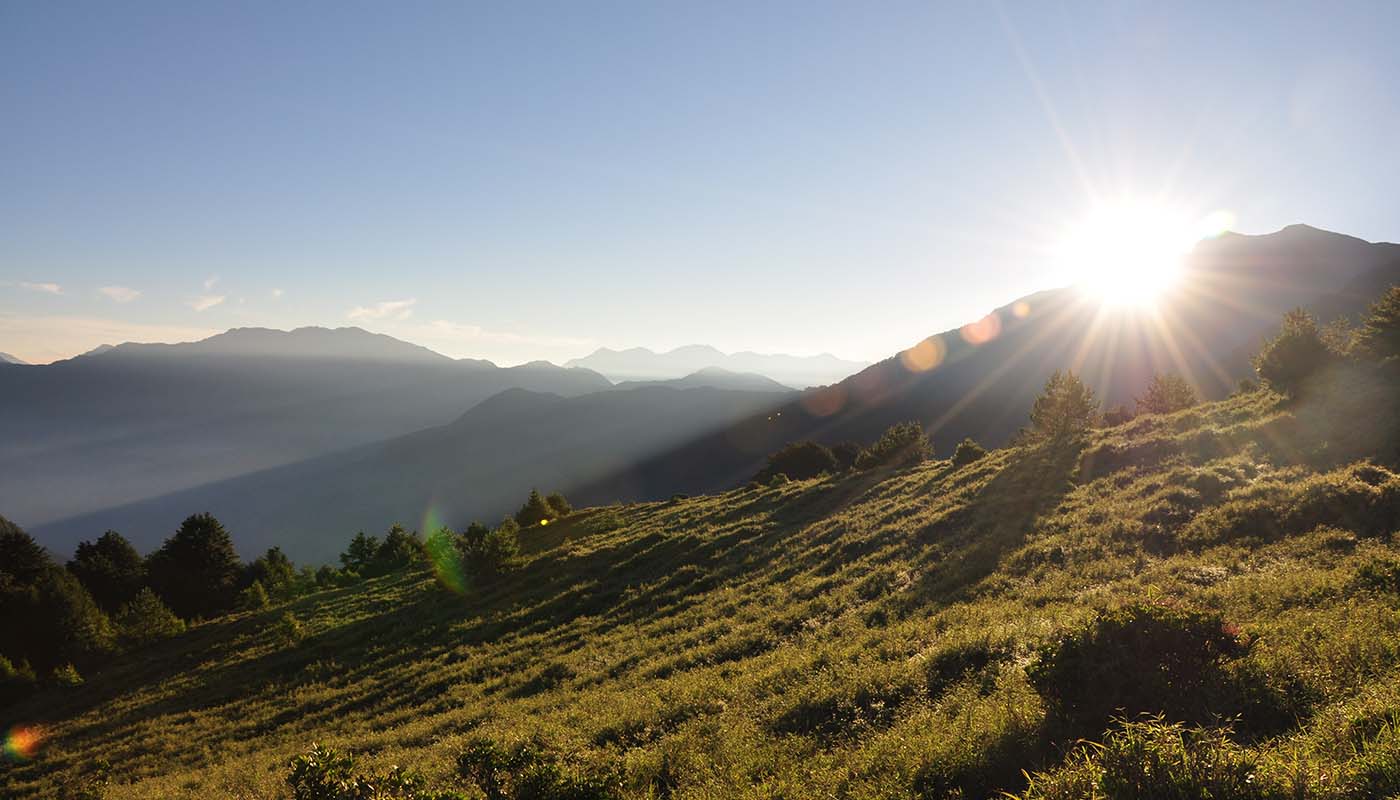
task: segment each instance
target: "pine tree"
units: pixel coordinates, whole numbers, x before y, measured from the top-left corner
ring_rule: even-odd
[[[380,546],[379,540],[373,536],[368,536],[361,530],[352,540],[346,551],[339,556],[343,569],[357,573],[363,574],[373,565]]]
[[[1160,374],[1154,376],[1145,394],[1136,400],[1138,414],[1166,414],[1192,407],[1199,402],[1195,391],[1187,381],[1176,373]]]
[[[101,607],[109,613],[114,612],[132,599],[145,583],[146,577],[144,561],[129,541],[115,531],[109,530],[95,542],[82,541],[77,547],[74,558],[68,562],[68,568],[88,590]]]
[[[1032,429],[1039,437],[1053,441],[1061,441],[1081,434],[1092,426],[1098,411],[1098,405],[1093,390],[1084,384],[1080,378],[1071,371],[1057,371],[1048,380],[1041,395],[1035,400],[1030,416]]]
[[[1365,357],[1380,360],[1400,357],[1400,284],[1389,288],[1376,303],[1372,305],[1367,316],[1356,335],[1356,350]]]
[[[184,632],[186,625],[167,607],[151,589],[143,588],[121,609],[116,618],[116,622],[121,640],[128,646],[139,646]]]
[[[524,505],[518,510],[514,516],[515,521],[522,527],[528,527],[545,522],[557,516],[545,500],[536,489],[532,489]]]
[[[181,618],[211,617],[227,611],[233,606],[238,582],[242,568],[229,535],[217,519],[207,513],[190,516],[149,560],[148,569],[151,584],[163,601]]]

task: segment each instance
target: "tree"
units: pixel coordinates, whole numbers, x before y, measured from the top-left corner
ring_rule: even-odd
[[[45,671],[68,662],[83,663],[112,650],[115,642],[110,622],[90,594],[72,573],[56,564],[28,533],[0,516],[0,633],[0,654],[14,663],[28,662]]]
[[[378,549],[366,575],[382,575],[405,567],[421,559],[424,553],[423,544],[417,533],[410,533],[400,524],[396,523],[392,526]]]
[[[186,626],[159,598],[150,588],[143,588],[119,611],[116,620],[119,635],[126,646],[139,646],[184,632]]]
[[[529,527],[554,518],[555,514],[537,490],[532,488],[529,496],[524,504],[514,515],[515,521],[522,527]]]
[[[1166,414],[1190,408],[1199,402],[1195,391],[1187,381],[1176,373],[1157,374],[1153,378],[1145,394],[1136,399],[1137,414]]]
[[[279,547],[273,546],[249,565],[246,571],[244,581],[251,583],[260,583],[265,590],[273,596],[284,597],[290,594],[297,576],[295,566]]]
[[[831,450],[817,442],[809,441],[790,442],[778,451],[769,455],[767,465],[754,479],[766,483],[773,475],[786,474],[790,479],[801,480],[813,478],[825,472],[834,472],[837,468],[837,459]]]
[[[1041,395],[1035,400],[1030,416],[1033,432],[1040,438],[1055,441],[1061,441],[1081,434],[1093,425],[1098,410],[1098,406],[1093,390],[1084,384],[1080,378],[1071,371],[1057,371],[1047,381]]]
[[[499,574],[507,569],[519,554],[518,534],[519,526],[514,519],[508,517],[493,530],[475,521],[465,530],[459,540],[463,562],[471,572],[483,577]]]
[[[364,574],[374,564],[380,545],[377,537],[367,535],[361,530],[352,540],[344,553],[340,555],[339,559],[344,569],[359,574]]]
[[[1333,361],[1334,355],[1327,347],[1313,317],[1300,307],[1285,314],[1279,334],[1265,343],[1254,360],[1254,366],[1259,377],[1280,393],[1295,397],[1300,393],[1306,380]]]
[[[883,466],[904,467],[920,463],[932,456],[933,452],[932,442],[924,432],[921,423],[914,420],[890,426],[875,443],[861,453],[855,464],[857,469],[865,470]]]
[[[220,522],[209,513],[191,515],[148,561],[150,584],[160,597],[176,614],[185,619],[216,616],[229,610],[233,605],[242,568],[229,535]]]
[[[988,453],[984,448],[971,438],[966,438],[957,446],[952,459],[952,463],[955,468],[961,467],[979,460]]]
[[[267,608],[271,601],[265,588],[260,581],[255,580],[239,593],[237,608],[242,611],[259,611]]]
[[[145,562],[129,541],[115,531],[108,530],[95,542],[82,541],[77,548],[74,557],[66,566],[93,596],[97,603],[108,613],[114,612],[133,598],[146,582]]]
[[[556,491],[548,495],[545,499],[546,505],[550,508],[553,513],[553,518],[557,518],[567,516],[573,512],[573,507],[562,493]]]
[[[1382,360],[1400,357],[1400,284],[1390,287],[1376,303],[1372,305],[1355,338],[1356,351],[1364,357],[1378,360]]]

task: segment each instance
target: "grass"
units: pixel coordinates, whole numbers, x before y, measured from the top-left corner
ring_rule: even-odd
[[[1027,446],[1000,449],[961,467],[942,461],[659,502],[586,510],[522,535],[523,565],[502,577],[455,595],[418,568],[207,623],[7,712],[10,722],[43,723],[47,738],[35,759],[0,766],[0,796],[61,796],[93,780],[99,763],[111,763],[107,798],[287,798],[286,765],[316,742],[353,755],[367,771],[407,766],[437,788],[479,792],[456,768],[465,752],[540,752],[560,774],[605,775],[613,792],[629,798],[810,797],[1123,797],[1229,796],[1370,797],[1400,791],[1400,552],[1391,538],[1400,519],[1400,475],[1307,438],[1294,410],[1264,391],[1170,415],[1145,417],[1093,434],[1083,447],[1050,452]],[[1027,676],[1056,642],[1133,603],[1189,608],[1223,620],[1247,648],[1220,667],[1234,684],[1257,689],[1229,709],[1236,718],[1186,725],[1123,708],[1127,723],[1104,718],[1092,746],[1057,734],[1051,708]],[[1172,779],[1147,794],[1144,763]]]

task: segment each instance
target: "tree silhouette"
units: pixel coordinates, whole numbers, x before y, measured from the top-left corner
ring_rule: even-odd
[[[814,441],[790,442],[778,451],[769,455],[767,465],[754,479],[765,483],[777,474],[786,474],[790,479],[803,480],[815,477],[824,472],[835,472],[837,468],[837,459],[830,449]]]
[[[1324,341],[1313,317],[1300,307],[1285,314],[1279,334],[1265,343],[1254,361],[1256,372],[1272,388],[1285,395],[1296,396],[1300,393],[1306,380],[1334,360],[1334,356]]]
[[[545,500],[536,489],[532,489],[526,501],[514,516],[515,521],[522,527],[529,527],[556,517],[556,515]]]
[[[94,542],[83,541],[78,545],[74,558],[66,565],[105,611],[112,613],[131,600],[144,585],[146,578],[145,563],[131,543],[118,533],[109,530]]]
[[[1356,336],[1356,347],[1358,352],[1366,357],[1381,360],[1400,357],[1400,284],[1389,288],[1376,303],[1371,306],[1368,314]]]
[[[340,555],[339,559],[344,569],[363,575],[373,564],[377,555],[380,545],[378,538],[373,536],[368,536],[360,530],[349,544],[346,551]]]
[[[226,612],[233,606],[241,569],[231,538],[220,522],[209,513],[191,515],[148,561],[148,570],[152,587],[164,602],[181,618],[210,617]]]

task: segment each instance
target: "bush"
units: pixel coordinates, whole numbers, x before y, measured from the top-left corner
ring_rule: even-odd
[[[510,568],[519,554],[518,526],[513,519],[507,518],[494,530],[475,522],[471,524],[461,537],[459,545],[464,563],[468,571],[480,577],[488,577],[502,574]]]
[[[353,756],[314,744],[310,751],[291,760],[285,780],[292,791],[293,800],[451,800],[464,797],[456,793],[430,791],[426,787],[426,782],[421,776],[394,766],[384,775],[356,773]]]
[[[1047,381],[1041,394],[1034,402],[1030,417],[1033,433],[1040,438],[1055,441],[1061,441],[1078,436],[1092,427],[1099,408],[1092,389],[1085,385],[1079,377],[1070,371],[1061,372],[1057,370]]]
[[[558,492],[554,492],[545,497],[545,502],[552,513],[552,518],[558,518],[567,516],[573,512],[572,506],[562,493]]]
[[[1279,334],[1265,343],[1253,363],[1260,378],[1276,391],[1289,396],[1297,396],[1309,378],[1334,361],[1334,356],[1325,343],[1313,317],[1300,307],[1285,314]]]
[[[551,752],[539,741],[531,741],[509,747],[500,745],[489,739],[480,738],[470,741],[458,759],[458,769],[460,776],[476,785],[488,800],[615,800],[620,797],[621,778],[617,770],[610,767],[567,763]]]
[[[256,580],[240,593],[237,608],[242,611],[259,611],[267,608],[270,604],[269,597],[261,582]]]
[[[831,452],[836,462],[836,472],[843,472],[853,469],[862,451],[860,445],[854,442],[843,442],[832,446]]]
[[[292,645],[301,641],[305,635],[305,629],[301,622],[290,612],[283,612],[271,627],[272,634],[275,640],[285,645]]]
[[[70,688],[81,686],[84,682],[83,678],[72,663],[67,663],[54,669],[51,677],[55,684],[63,687]]]
[[[36,682],[36,676],[34,671],[26,661],[22,661],[17,665],[7,658],[0,654],[0,704],[6,704],[26,697],[33,692]]]
[[[952,464],[956,469],[979,460],[987,455],[987,450],[970,438],[965,438],[956,448],[952,458]]]
[[[186,625],[148,588],[143,588],[118,614],[116,621],[120,638],[128,646],[141,646],[157,640],[177,635],[185,631]]]
[[[245,575],[245,580],[251,583],[260,583],[266,592],[274,597],[285,598],[292,594],[297,577],[295,565],[291,561],[278,547],[271,547],[248,566]]]
[[[811,441],[791,442],[778,451],[769,455],[766,467],[755,476],[755,480],[762,482],[779,473],[786,474],[790,479],[801,480],[814,478],[823,473],[836,471],[838,466],[836,458],[831,450],[821,444]]]
[[[905,467],[920,463],[932,456],[933,448],[931,441],[925,434],[921,423],[914,420],[890,426],[876,442],[860,454],[855,465],[857,469],[866,470],[878,467]]]
[[[180,527],[148,561],[151,586],[175,613],[185,619],[215,616],[231,609],[236,599],[236,589],[242,569],[229,535],[216,518],[206,513],[189,516]]]
[[[1136,399],[1137,414],[1168,414],[1195,406],[1199,401],[1194,388],[1182,377],[1176,373],[1154,375],[1145,394]]]
[[[1093,736],[1104,729],[1112,717],[1158,712],[1173,720],[1207,721],[1213,712],[1229,710],[1218,706],[1222,701],[1222,689],[1227,685],[1226,663],[1245,654],[1247,647],[1216,614],[1160,605],[1137,604],[1101,614],[1089,624],[1042,648],[1038,660],[1027,671],[1032,684],[1046,702],[1052,717],[1068,736]]]

